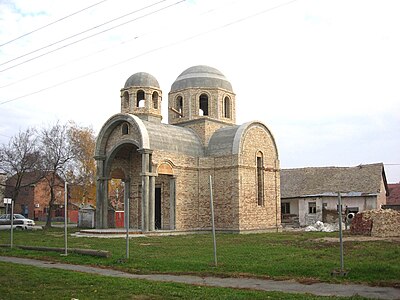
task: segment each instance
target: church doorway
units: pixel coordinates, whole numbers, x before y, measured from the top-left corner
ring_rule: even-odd
[[[156,187],[155,190],[155,229],[161,229],[162,227],[161,217],[162,213],[161,205],[162,199],[161,187]]]

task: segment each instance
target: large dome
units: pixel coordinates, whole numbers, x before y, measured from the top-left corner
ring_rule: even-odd
[[[171,87],[171,92],[173,92],[184,89],[189,88],[221,88],[233,92],[232,87],[230,83],[222,73],[218,70],[214,68],[208,66],[202,65],[194,66],[189,68],[180,74]]]
[[[159,84],[155,77],[148,73],[144,72],[139,72],[130,76],[127,80],[125,84],[124,88],[133,87],[131,86],[142,87],[153,87],[160,88]]]

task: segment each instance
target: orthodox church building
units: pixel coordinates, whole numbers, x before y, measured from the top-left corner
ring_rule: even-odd
[[[211,229],[210,188],[210,176],[212,180],[215,222],[216,229],[234,232],[275,230],[281,227],[280,206],[280,171],[277,147],[273,135],[266,125],[258,121],[253,121],[240,125],[236,125],[236,97],[230,83],[219,70],[206,66],[195,66],[189,68],[180,74],[172,85],[168,97],[168,124],[162,123],[161,107],[162,103],[162,91],[156,78],[147,73],[142,72],[130,75],[121,91],[121,112],[110,117],[101,128],[96,142],[95,157],[97,164],[97,193],[96,228],[108,228],[108,181],[113,178],[120,179],[124,182],[124,196],[126,207],[129,202],[129,227],[146,232],[158,230],[183,231],[206,230]]]

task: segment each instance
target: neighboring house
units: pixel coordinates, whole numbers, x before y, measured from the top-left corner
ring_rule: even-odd
[[[128,78],[120,94],[121,112],[110,117],[102,127],[97,138],[95,154],[97,165],[97,181],[96,228],[106,228],[111,226],[108,216],[110,193],[107,182],[112,179],[121,179],[124,183],[124,199],[130,200],[130,227],[139,229],[144,232],[158,230],[208,230],[212,228],[210,203],[210,176],[212,177],[215,220],[215,229],[230,231],[265,230],[276,230],[280,227],[279,164],[278,151],[273,135],[266,125],[257,121],[251,121],[240,125],[236,125],[236,96],[229,81],[219,70],[206,66],[194,66],[181,73],[172,85],[168,97],[168,124],[162,123],[161,107],[162,93],[158,82],[152,75],[142,72],[134,74]]]
[[[47,217],[48,209],[48,205],[50,198],[50,189],[45,178],[37,179],[41,176],[34,172],[30,172],[25,174],[23,178],[22,187],[17,198],[15,201],[14,213],[19,213],[30,219],[45,221]],[[52,217],[64,217],[64,181],[57,175],[57,185],[55,188],[55,195],[56,199]],[[6,182],[6,194],[11,197],[13,186],[15,186],[15,178],[11,177]],[[30,185],[29,182],[36,182]]]
[[[388,184],[389,191],[389,195],[387,198],[387,202],[384,208],[391,209],[399,210],[400,212],[400,183],[395,183],[397,184]]]
[[[283,224],[291,224],[303,226],[313,224],[317,221],[329,222],[334,222],[337,218],[338,192],[342,193],[341,194],[343,209],[347,208],[347,212],[360,212],[366,210],[379,208],[386,203],[386,198],[388,194],[388,188],[383,163],[378,163],[374,164],[362,165],[354,167],[315,167],[292,169],[281,169],[281,216]]]

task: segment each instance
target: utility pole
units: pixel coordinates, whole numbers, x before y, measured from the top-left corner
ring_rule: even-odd
[[[66,256],[68,255],[67,246],[67,235],[68,217],[68,210],[67,205],[68,199],[68,184],[65,180],[64,189],[64,230],[65,238],[64,236],[65,244],[65,250],[64,255]]]

